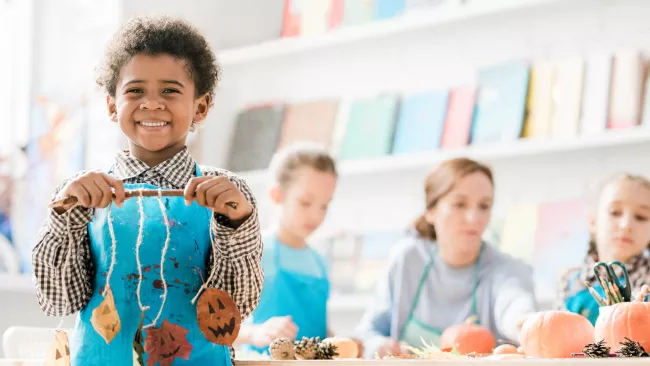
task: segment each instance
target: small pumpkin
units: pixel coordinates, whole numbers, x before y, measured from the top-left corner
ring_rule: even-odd
[[[68,337],[66,332],[60,330],[56,332],[54,341],[50,348],[45,361],[45,366],[70,366],[70,351]]]
[[[112,292],[108,284],[106,287],[104,298],[100,304],[92,311],[91,319],[91,323],[93,327],[107,343],[110,343],[121,329],[121,323]]]
[[[629,338],[639,343],[646,349],[650,349],[650,302],[624,302],[608,306],[604,306],[599,309],[599,316],[595,325],[595,339],[600,340],[604,340],[607,345],[613,348],[618,347],[620,343],[626,341],[625,337]]]
[[[594,340],[594,327],[587,318],[579,314],[566,311],[542,311],[528,317],[521,328],[520,337],[520,343],[526,356],[538,358],[570,358],[572,353],[580,353],[586,344],[591,344]]]
[[[493,354],[518,354],[519,352],[517,347],[513,345],[509,344],[503,344],[493,349]]]
[[[359,355],[359,348],[357,344],[354,340],[348,338],[338,337],[331,337],[323,340],[322,342],[326,342],[331,344],[335,346],[338,354],[334,359],[342,359],[357,358]]]
[[[451,326],[444,330],[441,336],[440,345],[440,349],[453,349],[460,354],[468,354],[473,352],[481,354],[491,353],[496,345],[496,339],[488,329],[475,323],[477,318],[473,315],[463,323]]]
[[[201,331],[207,340],[216,344],[231,346],[237,337],[241,326],[241,315],[236,304],[227,292],[214,288],[207,288],[198,300],[197,307],[197,320]]]

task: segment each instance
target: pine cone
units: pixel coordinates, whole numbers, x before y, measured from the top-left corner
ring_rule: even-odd
[[[323,360],[329,360],[339,355],[337,351],[337,346],[332,344],[328,342],[323,342],[318,344],[318,348],[316,356],[316,359]]]
[[[295,341],[294,346],[295,354],[297,359],[302,360],[311,360],[315,359],[318,351],[318,345],[320,342],[320,337],[312,338],[303,337],[300,341]]]
[[[284,338],[278,338],[273,341],[269,346],[269,350],[271,358],[275,360],[295,360],[295,353],[292,341],[288,339]]]
[[[583,352],[586,357],[593,358],[604,358],[609,356],[610,348],[604,342],[604,340],[598,341],[600,342],[592,343],[587,345],[583,348]]]
[[[621,346],[615,353],[620,357],[650,357],[650,356],[642,346],[637,342],[633,341],[625,336],[626,342],[620,342]]]

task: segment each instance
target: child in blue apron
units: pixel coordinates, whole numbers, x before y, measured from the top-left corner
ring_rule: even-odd
[[[129,365],[134,363],[135,337],[142,317],[141,361],[151,365],[232,365],[232,342],[218,340],[233,332],[217,324],[200,325],[196,312],[206,303],[211,313],[229,308],[245,319],[258,304],[263,278],[261,263],[262,244],[255,200],[244,180],[224,170],[198,166],[186,148],[187,134],[204,121],[211,106],[219,71],[214,55],[204,37],[186,22],[165,18],[135,18],[120,29],[108,49],[98,82],[106,90],[108,115],[127,138],[129,149],[118,153],[111,168],[105,171],[84,171],[66,180],[55,191],[54,199],[76,197],[79,205],[67,204],[50,211],[33,252],[38,302],[48,316],[63,316],[78,312],[69,348],[72,365]],[[109,316],[117,311],[120,326],[109,324],[113,337],[109,339],[102,335],[97,316]],[[160,197],[136,197],[125,200],[125,190],[157,190]],[[178,189],[184,196],[161,197],[167,189]],[[100,305],[108,296],[108,287],[113,295],[114,307]],[[201,294],[222,293],[203,302]],[[240,320],[233,314],[231,321],[237,325]]]
[[[445,329],[473,317],[483,326],[489,329],[496,339],[504,339],[516,344],[523,319],[539,310],[534,294],[531,268],[507,255],[482,240],[482,236],[490,220],[494,194],[492,174],[489,168],[472,160],[462,158],[446,161],[430,173],[425,182],[425,213],[414,223],[414,233],[396,245],[388,259],[388,269],[379,280],[376,294],[359,325],[358,332],[365,345],[367,358],[407,352],[406,345],[419,348],[423,345],[421,339],[440,347],[440,338]]]
[[[262,353],[266,352],[270,343],[277,338],[300,339],[304,337],[318,337],[322,339],[332,335],[327,322],[327,305],[330,289],[327,268],[324,258],[307,244],[307,238],[323,223],[338,180],[334,161],[326,151],[310,143],[295,143],[279,152],[272,161],[270,169],[274,174],[274,181],[270,191],[270,199],[279,206],[279,222],[276,229],[272,230],[263,237],[265,245],[262,262],[265,280],[259,304],[247,323],[243,325],[237,342],[245,345],[246,349]]]
[[[594,212],[590,216],[589,223],[591,238],[588,251],[582,266],[568,271],[561,279],[558,307],[576,313],[582,314],[595,324],[599,314],[599,305],[590,293],[584,282],[588,283],[604,298],[604,291],[596,279],[593,269],[594,264],[599,261],[619,261],[626,266],[633,292],[640,291],[642,286],[650,283],[650,259],[648,250],[650,246],[650,181],[643,177],[629,174],[618,174],[606,181],[600,190]]]

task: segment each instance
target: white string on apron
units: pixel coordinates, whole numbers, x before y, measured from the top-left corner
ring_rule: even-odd
[[[112,202],[108,205],[107,214],[107,221],[111,242],[112,247],[111,260],[110,266],[107,275],[106,280],[106,284],[104,290],[103,296],[106,296],[107,291],[110,286],[110,281],[116,260],[116,239],[112,222],[112,218],[111,214],[112,210]]]
[[[202,291],[206,289],[208,285],[213,279],[216,273],[216,254],[214,251],[215,243],[213,234],[212,230],[213,224],[215,220],[215,215],[213,209],[211,212],[211,217],[209,229],[209,235],[211,242],[212,262],[212,266],[210,274],[208,277],[207,281],[204,282],[197,292],[195,296],[191,301],[192,304],[194,304]]]
[[[170,227],[164,204],[162,200],[162,192],[159,188],[158,193],[158,201],[162,214],[166,230],[166,239],[162,251],[161,255],[160,272],[161,279],[163,284],[164,292],[162,298],[162,303],[160,307],[159,311],[156,317],[153,321],[151,325],[155,325],[157,321],[160,317],[162,313],[164,305],[166,301],[167,293],[167,285],[166,281],[164,277],[164,266],[166,253],[169,245],[170,239]]]
[[[143,330],[156,325],[163,311],[167,296],[168,288],[164,275],[164,266],[166,253],[169,246],[171,236],[170,229],[170,225],[164,204],[162,200],[162,190],[159,189],[157,198],[162,214],[166,230],[166,239],[161,253],[160,272],[161,279],[164,291],[162,297],[162,303],[156,316],[151,323],[143,326]],[[144,307],[141,300],[142,268],[139,252],[143,241],[144,213],[142,189],[138,198],[138,207],[140,217],[138,235],[136,243],[136,261],[138,269],[139,279],[137,290],[137,296],[139,307],[143,312],[150,308],[148,306]]]

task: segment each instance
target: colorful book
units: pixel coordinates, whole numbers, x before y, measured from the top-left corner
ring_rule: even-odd
[[[441,143],[441,148],[454,148],[466,146],[469,142],[473,116],[474,115],[477,89],[473,84],[452,89],[450,93],[448,107]]]
[[[529,65],[522,61],[512,61],[506,63],[487,68],[481,69],[478,76],[479,82],[479,92],[471,138],[472,143],[515,141],[521,135],[525,112],[529,78]]]
[[[396,16],[402,13],[405,8],[405,4],[406,0],[374,0],[374,14],[373,18],[378,20],[381,19],[388,19]]]
[[[449,92],[445,90],[433,91],[408,95],[402,98],[399,110],[399,114],[395,131],[395,136],[392,150],[393,154],[400,154],[435,150],[440,147],[440,142],[443,131],[449,96]]]
[[[371,21],[373,16],[373,0],[344,0],[343,21],[343,26],[350,26],[359,25]]]
[[[348,159],[369,158],[383,156],[389,154],[394,136],[394,130],[398,104],[398,100],[396,96],[390,95],[385,95],[374,98],[361,99],[352,103],[350,109],[340,155],[340,159]]]
[[[551,118],[553,106],[554,69],[552,64],[547,61],[541,61],[534,64],[531,71],[527,104],[527,112],[522,133],[522,137],[529,138],[541,138],[548,137],[550,132]]]
[[[329,29],[330,21],[330,10],[331,0],[307,0],[303,5],[300,20],[301,18],[301,36],[307,36],[325,33]]]
[[[645,65],[640,52],[636,51],[624,51],[615,54],[612,76],[612,81],[608,128],[613,129],[625,128],[639,124],[640,120],[644,78],[645,70]]]
[[[555,65],[555,74],[553,90],[553,104],[551,122],[551,135],[555,138],[569,138],[577,135],[579,128],[582,91],[584,72],[584,61],[578,58],[559,61]]]
[[[281,37],[285,38],[290,37],[295,37],[300,35],[301,21],[301,8],[303,4],[306,0],[285,0],[283,20],[282,28]]]
[[[228,169],[236,172],[261,169],[266,169],[275,150],[279,137],[284,114],[284,106],[278,104],[274,105],[264,105],[252,106],[239,113],[237,117],[234,133],[232,138],[228,164]]]
[[[336,119],[338,108],[338,102],[329,100],[312,101],[287,105],[284,115],[284,121],[282,125],[281,135],[276,149],[280,149],[293,142],[300,141],[309,141],[317,143],[328,149],[331,147],[333,131]]]
[[[608,54],[591,55],[587,60],[586,64],[581,113],[580,134],[591,134],[604,132],[607,127],[607,123],[609,107],[610,88],[612,73],[612,57]]]

